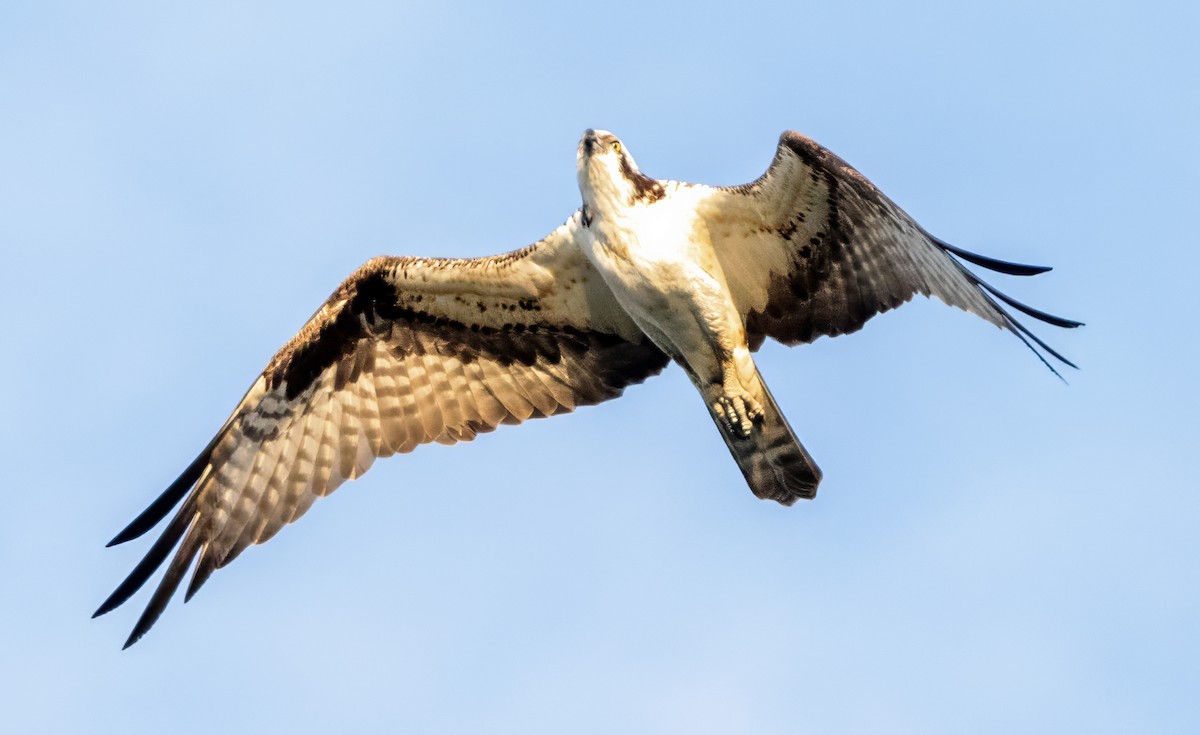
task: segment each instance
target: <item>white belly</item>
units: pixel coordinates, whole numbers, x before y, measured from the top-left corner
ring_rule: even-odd
[[[741,324],[703,223],[695,220],[694,209],[673,207],[666,202],[637,210],[624,219],[597,219],[582,242],[586,254],[599,271],[618,301],[640,326],[664,351],[698,370],[707,367],[741,339]]]

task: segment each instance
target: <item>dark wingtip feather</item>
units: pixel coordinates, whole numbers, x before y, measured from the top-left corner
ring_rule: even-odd
[[[1074,369],[1079,369],[1077,365],[1065,357],[1033,333],[1026,327],[1022,324],[1009,316],[1009,321],[1012,326],[1026,337],[1030,339],[1049,354],[1064,364]]]
[[[976,283],[1007,304],[1028,315],[1055,326],[1066,328],[1077,328],[1085,324],[1078,321],[1056,316],[1029,306],[1001,292],[982,280],[976,279]]]
[[[185,504],[147,553],[131,572],[93,614],[93,618],[107,613],[124,603],[141,587],[165,560],[167,556],[183,536],[190,524],[192,510],[191,505]]]
[[[210,552],[210,548],[206,546],[200,555],[200,559],[194,571],[185,594],[184,601],[186,603],[190,601],[208,579],[217,567],[217,555]]]
[[[178,588],[199,547],[198,534],[192,533],[186,538],[169,565],[168,569],[122,648],[124,651],[144,636],[159,618],[170,600]],[[189,519],[187,528],[191,528],[193,519]]]
[[[979,266],[1010,275],[1025,276],[1032,276],[1052,270],[1050,266],[1040,266],[1016,263],[992,258],[968,251],[952,245],[934,236],[925,233],[934,243],[943,249],[967,261]]]
[[[1042,363],[1049,370],[1064,383],[1067,383],[1066,379],[1042,353],[1038,348],[1040,348],[1063,364],[1075,369],[1079,369],[1077,365],[1065,357],[1032,332],[1008,313],[985,292],[984,296],[1002,316],[1010,331],[1018,337]],[[984,287],[988,291],[992,291],[989,287],[977,278],[972,278],[977,285]],[[962,270],[970,275],[969,271]]]
[[[197,481],[210,460],[212,452],[222,434],[218,434],[168,488],[126,527],[107,543],[105,547],[111,547],[137,538],[149,531],[163,519]]]
[[[1023,342],[1053,374],[1065,383],[1065,379],[1048,359],[1047,354],[1070,368],[1079,369],[1077,365],[1062,355],[1018,321],[995,300],[997,299],[1023,313],[1052,325],[1064,328],[1073,328],[1084,326],[1082,322],[1056,316],[1029,306],[1000,292],[957,261],[952,260],[963,275],[980,290],[983,296],[1002,318],[1005,326]],[[1014,275],[1032,275],[1048,271],[1049,267],[1023,265],[992,259],[959,249],[929,234],[925,233],[937,246],[972,263],[1001,272]]]

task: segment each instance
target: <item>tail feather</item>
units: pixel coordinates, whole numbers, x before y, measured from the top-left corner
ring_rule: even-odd
[[[759,498],[774,500],[786,506],[793,505],[799,498],[810,499],[814,497],[822,475],[814,460],[798,440],[768,389],[761,382],[763,415],[754,421],[750,437],[733,434],[721,420],[716,423],[732,455],[742,472],[752,492]]]

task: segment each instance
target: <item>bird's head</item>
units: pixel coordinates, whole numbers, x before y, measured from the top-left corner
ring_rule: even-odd
[[[661,184],[640,172],[631,154],[617,137],[608,131],[588,129],[584,132],[578,147],[578,181],[585,205],[594,210],[604,212],[614,208],[632,206],[639,203],[652,203],[663,197],[664,191]]]

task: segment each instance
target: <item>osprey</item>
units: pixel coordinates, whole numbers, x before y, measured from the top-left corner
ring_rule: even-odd
[[[792,431],[755,367],[752,354],[768,336],[789,346],[856,331],[872,316],[903,304],[917,293],[938,298],[1016,334],[1053,371],[1047,356],[1072,365],[1013,318],[1004,305],[1061,328],[1081,324],[1048,314],[1003,295],[964,267],[956,258],[1005,274],[1028,276],[1049,270],[971,254],[933,237],[854,169],[823,147],[795,132],[783,133],[769,170],[750,184],[727,188],[657,180],[643,174],[621,141],[606,131],[587,130],[577,149],[577,173],[583,206],[543,240],[511,253],[475,259],[381,257],[369,261],[344,281],[299,332],[275,355],[210,443],[167,490],[110,542],[110,546],[142,536],[183,501],[151,550],[94,614],[102,615],[128,600],[177,547],[166,572],[124,646],[133,644],[153,625],[195,561],[185,599],[190,599],[216,569],[229,563],[251,544],[264,542],[341,484],[364,473],[376,458],[407,451],[427,442],[454,444],[503,425],[563,413],[615,397],[675,361],[694,384],[754,494],[787,505],[814,496],[822,473]]]

